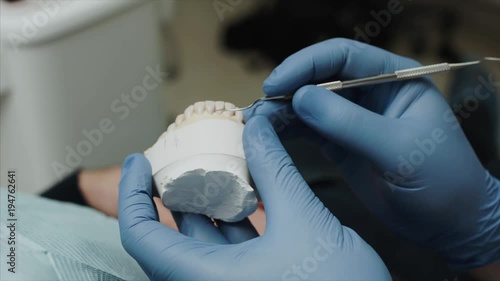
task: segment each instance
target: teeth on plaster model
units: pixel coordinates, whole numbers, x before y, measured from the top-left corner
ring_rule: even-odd
[[[187,107],[183,114],[179,115],[152,147],[144,152],[151,164],[154,178],[165,206],[174,211],[197,213],[228,222],[240,221],[255,211],[257,207],[257,200],[253,189],[249,184],[250,179],[242,146],[242,137],[244,125],[242,112],[232,112],[224,110],[235,108],[233,104],[220,101],[205,101],[196,103]]]
[[[181,114],[177,116],[175,122],[176,125],[180,125],[184,120],[184,114]]]
[[[243,112],[241,111],[236,111],[232,113],[236,114],[235,115],[235,119],[239,120],[243,120],[244,119]]]
[[[173,123],[169,125],[166,132],[165,132],[159,137],[161,138],[167,133],[173,130],[175,130],[176,126],[176,125],[177,124]]]
[[[206,101],[205,104],[205,109],[207,113],[212,114],[215,112],[215,102],[213,101]]]
[[[220,115],[221,115],[223,110],[225,107],[225,103],[221,101],[217,101],[216,103],[215,101],[215,108],[216,112],[213,114]]]
[[[205,104],[204,102],[196,102],[194,105],[195,110],[197,114],[202,114],[204,112]]]
[[[184,111],[184,115],[186,119],[190,118],[193,115],[194,111],[194,107],[195,106],[191,105]]]

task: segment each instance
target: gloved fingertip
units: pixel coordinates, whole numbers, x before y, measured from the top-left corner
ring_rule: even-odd
[[[271,80],[276,78],[278,74],[278,67],[280,66],[276,67],[268,77],[266,80]]]
[[[323,102],[318,99],[317,92],[322,90],[315,86],[311,85],[307,85],[300,88],[296,93],[293,98],[292,103],[294,110],[300,115],[304,116],[308,116],[312,114],[317,106]]]
[[[266,80],[263,85],[262,88],[263,92],[267,95],[265,96],[271,96],[275,94],[276,90],[275,90],[277,85],[271,83]]]
[[[278,71],[276,67],[266,79],[265,79],[263,84],[265,85],[268,84],[272,85],[274,81],[278,74]]]
[[[124,161],[122,168],[121,178],[124,179],[122,178],[126,175],[130,168],[134,163],[139,156],[141,154],[137,153],[133,153],[135,154],[128,155]]]
[[[132,154],[127,156],[124,162],[123,167],[124,168],[129,168],[134,165],[142,165],[146,164],[149,165],[149,161],[145,158],[144,154],[140,153],[134,153]]]
[[[141,183],[140,186],[144,186],[147,192],[151,195],[152,189],[151,185],[152,179],[152,172],[150,163],[143,154],[139,153],[135,153],[130,155],[126,158],[122,167],[120,186],[120,189],[122,189],[122,183],[131,181]],[[128,186],[127,184],[123,184],[124,188]]]
[[[135,156],[135,154],[131,154],[126,157],[122,166],[122,170],[125,171],[129,168],[131,164],[134,160]]]
[[[278,71],[279,65],[278,67],[274,69],[270,75],[264,80],[262,88],[265,94],[269,96],[275,95],[278,94],[279,90],[280,81],[279,76],[279,69]]]

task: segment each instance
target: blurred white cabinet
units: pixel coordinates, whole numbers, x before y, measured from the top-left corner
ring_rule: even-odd
[[[6,78],[2,75],[2,94],[0,101],[0,185],[5,187],[7,171],[13,169],[17,170],[19,191],[38,192],[54,183],[68,172],[78,167],[95,167],[121,163],[128,154],[142,151],[154,143],[166,126],[166,113],[162,86],[166,75],[163,71],[163,54],[160,24],[162,17],[157,1],[127,0],[111,0],[55,1],[23,1],[12,3],[1,2],[2,71],[6,73]]]

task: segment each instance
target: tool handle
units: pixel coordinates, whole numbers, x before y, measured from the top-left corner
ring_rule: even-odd
[[[420,77],[428,75],[435,73],[448,71],[451,69],[449,64],[447,63],[439,63],[441,64],[437,64],[425,66],[409,69],[395,71],[395,72],[397,79],[405,79],[417,77]]]
[[[339,90],[343,88],[343,84],[342,81],[332,81],[334,82],[329,82],[316,85],[322,87],[323,87],[328,90],[332,91]]]

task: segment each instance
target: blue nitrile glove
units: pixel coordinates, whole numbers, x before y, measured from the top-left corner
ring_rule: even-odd
[[[140,265],[152,280],[390,280],[390,276],[384,264],[375,251],[352,230],[343,226],[324,206],[312,192],[296,169],[267,119],[263,117],[256,117],[247,123],[244,133],[244,147],[251,173],[266,207],[267,221],[265,233],[259,238],[248,220],[237,223],[220,223],[217,229],[207,217],[191,214],[177,214],[177,220],[181,234],[158,222],[158,217],[151,199],[151,169],[147,160],[141,155],[129,156],[124,164],[119,193],[119,221],[122,244],[126,250]]]
[[[334,93],[317,86],[301,86],[326,81],[354,79],[419,66],[416,62],[368,45],[345,39],[333,39],[306,48],[287,58],[264,83],[263,87],[267,97],[296,92],[292,103],[262,102],[244,114],[246,118],[258,115],[266,115],[285,136],[306,136],[315,143],[338,164],[340,170],[357,195],[375,214],[395,231],[410,240],[440,253],[456,269],[466,270],[500,260],[500,190],[498,180],[492,177],[481,165],[463,133],[457,120],[443,97],[429,79],[412,80],[348,89]],[[465,105],[461,105],[460,118],[467,118],[477,106],[477,101],[492,94],[478,81],[475,98]]]

